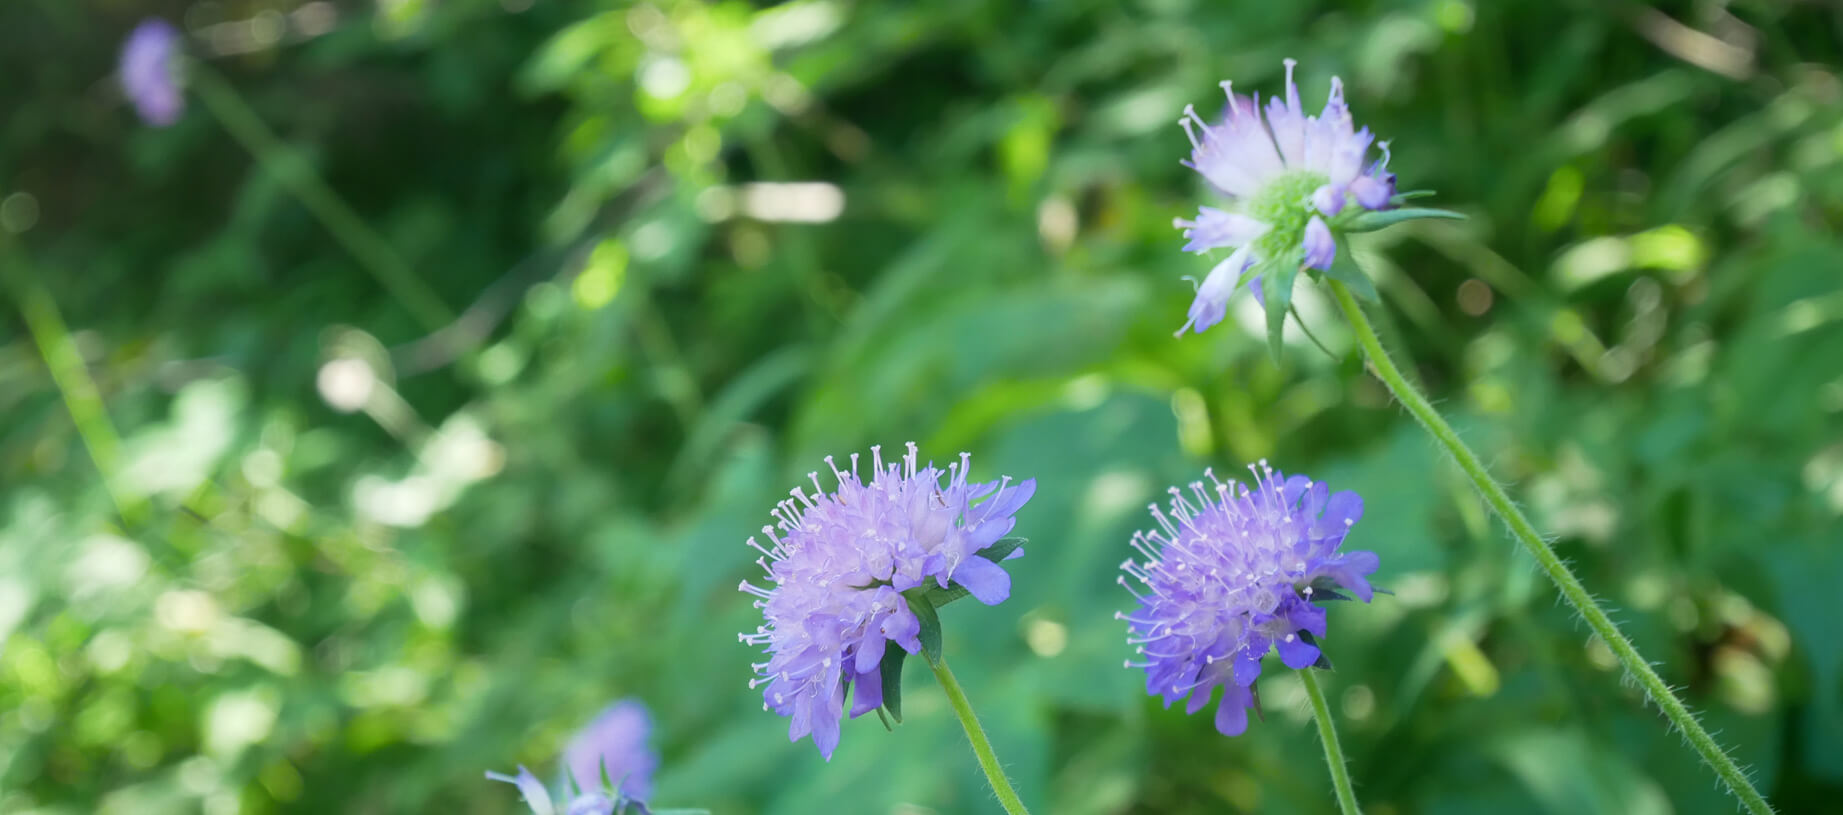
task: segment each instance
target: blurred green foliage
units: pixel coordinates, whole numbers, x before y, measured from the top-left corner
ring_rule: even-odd
[[[1360,794],[1371,813],[1720,813],[1734,805],[1619,674],[1416,427],[1366,377],[1324,296],[1302,289],[1299,307],[1336,360],[1289,333],[1286,365],[1269,363],[1248,307],[1205,336],[1171,339],[1207,260],[1183,255],[1170,221],[1204,199],[1174,119],[1185,103],[1216,106],[1222,77],[1271,92],[1292,55],[1311,105],[1339,72],[1359,119],[1390,140],[1402,182],[1473,218],[1400,227],[1354,242],[1386,300],[1388,340],[1415,356],[1419,375],[1579,571],[1785,812],[1843,812],[1843,238],[1843,17],[1820,2],[1364,2],[743,2],[10,0],[0,6],[0,656],[0,811],[15,813],[517,812],[515,792],[480,776],[522,762],[546,769],[568,733],[613,696],[640,696],[657,712],[661,803],[731,813],[996,812],[940,691],[913,665],[897,732],[856,720],[830,765],[761,709],[736,632],[756,625],[737,581],[755,567],[742,541],[823,456],[916,440],[937,460],[972,449],[978,474],[1040,478],[1018,531],[1033,540],[1007,604],[946,610],[947,649],[1026,800],[1043,813],[1330,812],[1334,803],[1296,679],[1264,682],[1267,720],[1234,741],[1145,697],[1123,660],[1116,567],[1164,486],[1263,457],[1367,496],[1353,545],[1380,551],[1390,598],[1334,610],[1329,683]],[[110,76],[120,36],[146,13],[184,22],[192,47],[290,147],[259,162],[200,104],[169,130],[135,123]],[[304,166],[322,177],[461,320],[433,335],[282,182]]]

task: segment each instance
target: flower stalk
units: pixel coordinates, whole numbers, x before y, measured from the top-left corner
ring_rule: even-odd
[[[1011,785],[967,697],[943,658],[937,659],[929,658],[928,663],[949,699],[950,703],[964,730],[989,784],[1007,813],[1011,815],[1028,815],[1028,811]]]
[[[1486,501],[1594,631],[1605,642],[1644,691],[1752,815],[1770,815],[1774,810],[1741,770],[1635,648],[1479,461],[1427,399],[1404,377],[1386,353],[1368,319],[1348,288],[1338,280],[1327,280],[1336,302],[1351,325],[1374,374],[1453,458]]]
[[[1316,669],[1309,667],[1298,672],[1311,704],[1341,812],[1345,815],[1360,815],[1361,811],[1355,797],[1347,766],[1328,704],[1316,677]]]
[[[188,77],[199,98],[223,125],[227,133],[303,205],[350,254],[428,331],[440,330],[454,320],[454,314],[427,282],[418,277],[401,255],[316,174],[305,159],[286,145],[233,90],[227,82],[202,62],[189,62]]]

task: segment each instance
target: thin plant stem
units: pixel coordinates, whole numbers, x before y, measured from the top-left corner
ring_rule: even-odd
[[[232,137],[269,173],[274,176],[377,281],[429,331],[439,330],[455,319],[451,310],[425,281],[417,277],[400,255],[340,198],[312,169],[304,157],[284,143],[214,70],[200,62],[191,62],[188,71],[189,85]]]
[[[1001,804],[1009,815],[1028,815],[1028,811],[1006,777],[985,733],[963,690],[943,659],[929,661],[932,670],[946,693],[953,708],[963,727],[979,763]]]
[[[1454,459],[1496,514],[1503,519],[1519,543],[1532,555],[1568,601],[1623,664],[1642,689],[1753,815],[1770,815],[1774,810],[1741,770],[1631,643],[1493,478],[1459,436],[1414,386],[1403,377],[1380,343],[1360,305],[1341,282],[1327,281],[1340,308],[1351,325],[1376,376]]]
[[[136,497],[123,492],[117,477],[120,453],[120,439],[106,411],[103,400],[49,291],[29,271],[19,253],[0,242],[0,276],[12,291],[28,329],[83,443],[124,523],[132,526],[138,519],[141,501]]]
[[[1346,763],[1330,710],[1316,677],[1316,669],[1308,667],[1298,672],[1311,704],[1341,812],[1345,815],[1360,815],[1361,811],[1355,796]]]

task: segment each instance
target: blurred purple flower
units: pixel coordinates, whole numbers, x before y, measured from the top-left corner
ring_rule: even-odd
[[[765,555],[757,559],[774,587],[760,588],[744,580],[739,589],[757,597],[766,624],[738,637],[745,643],[767,646],[768,660],[751,666],[758,672],[749,687],[764,685],[764,707],[790,718],[789,740],[810,736],[828,761],[838,745],[846,691],[855,683],[852,718],[882,705],[881,660],[891,640],[910,654],[918,652],[920,623],[900,592],[923,585],[930,578],[941,588],[957,582],[985,605],[995,605],[1010,596],[1010,576],[1000,565],[977,554],[1003,538],[1015,525],[1014,515],[1034,494],[1035,480],[969,483],[970,456],[964,453],[946,471],[918,464],[918,450],[912,442],[902,462],[885,464],[873,445],[872,481],[861,482],[856,453],[844,472],[827,456],[837,487],[825,493],[816,473],[808,474],[816,490],[811,496],[798,487],[773,512],[779,523],[762,529],[773,546],[764,549],[753,537],[747,542]]]
[[[487,779],[514,784],[519,790],[521,797],[534,815],[615,815],[619,801],[599,792],[585,792],[570,798],[566,807],[559,811],[545,786],[521,764],[517,777],[489,771],[485,773]],[[649,811],[643,802],[629,798],[624,800],[622,812],[626,815],[646,815]]]
[[[647,810],[643,801],[651,796],[651,777],[658,764],[658,756],[645,746],[651,730],[651,717],[642,703],[629,699],[612,704],[579,732],[565,750],[563,761],[570,775],[564,786],[568,804],[560,811],[546,786],[521,764],[517,777],[489,771],[486,778],[514,784],[534,815],[612,815],[619,804],[629,807],[623,812],[644,814]],[[620,785],[612,791],[604,781],[604,769],[607,781]]]
[[[1269,98],[1262,114],[1258,100],[1234,94],[1228,81],[1222,84],[1229,98],[1222,121],[1210,125],[1188,105],[1181,121],[1194,150],[1183,164],[1197,171],[1229,199],[1227,208],[1202,207],[1196,219],[1177,219],[1173,224],[1184,232],[1185,251],[1203,252],[1224,247],[1236,251],[1213,269],[1198,288],[1187,322],[1176,333],[1203,331],[1220,320],[1228,300],[1250,266],[1296,255],[1305,266],[1327,269],[1336,253],[1336,235],[1349,199],[1368,210],[1387,208],[1394,193],[1395,177],[1387,171],[1388,150],[1365,170],[1364,161],[1374,138],[1368,129],[1355,130],[1340,79],[1333,77],[1327,102],[1319,116],[1306,115],[1293,76],[1296,61],[1287,59],[1284,97]]]
[[[163,127],[175,123],[184,109],[184,98],[179,84],[178,67],[181,33],[169,23],[157,18],[150,18],[139,24],[128,37],[122,50],[119,68],[120,80],[125,93],[143,120],[152,126]]]
[[[1140,600],[1134,611],[1115,615],[1129,623],[1128,641],[1145,660],[1125,665],[1146,670],[1148,694],[1162,696],[1167,707],[1188,695],[1187,714],[1207,706],[1217,686],[1224,688],[1214,721],[1219,732],[1233,737],[1245,731],[1263,656],[1276,648],[1286,666],[1301,670],[1321,659],[1316,639],[1326,635],[1326,614],[1314,601],[1345,599],[1335,591],[1340,587],[1367,603],[1374,593],[1366,578],[1378,568],[1378,556],[1368,551],[1338,552],[1349,529],[1362,516],[1363,500],[1353,492],[1330,493],[1323,483],[1275,472],[1262,461],[1255,472],[1257,488],[1252,491],[1237,482],[1222,482],[1206,471],[1214,489],[1198,481],[1190,485],[1195,501],[1173,486],[1168,514],[1155,505],[1150,508],[1160,528],[1135,534],[1131,544],[1145,561],[1126,560],[1122,570],[1146,587],[1145,593],[1134,591],[1123,575],[1118,581]]]
[[[651,728],[651,718],[645,706],[636,700],[626,699],[607,708],[577,734],[565,750],[563,759],[579,791],[599,791],[605,789],[604,770],[607,780],[619,785],[618,792],[627,797],[642,800],[650,800],[652,775],[658,766],[658,756],[646,746]]]
[[[535,815],[556,815],[556,809],[552,799],[545,787],[528,769],[521,765],[517,776],[510,776],[490,771],[485,772],[486,778],[513,784],[517,787],[523,800]]]

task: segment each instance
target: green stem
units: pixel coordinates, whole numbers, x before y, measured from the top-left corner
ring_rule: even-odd
[[[125,524],[132,525],[137,522],[141,503],[137,497],[123,493],[117,477],[121,441],[106,411],[103,400],[50,293],[26,266],[19,253],[0,242],[0,275],[13,291],[21,314],[84,445],[102,478],[104,486]]]
[[[1012,815],[1028,815],[1028,811],[1006,777],[981,725],[966,696],[943,658],[937,661],[929,660],[930,666],[947,695],[956,714],[959,719],[991,787],[1006,811]]]
[[[453,320],[453,313],[429,285],[417,277],[400,255],[361,218],[312,170],[305,158],[283,143],[221,77],[203,63],[191,62],[188,73],[189,85],[235,140],[251,154],[263,168],[282,184],[371,275],[429,331],[439,330]]]
[[[1345,815],[1360,815],[1360,809],[1353,790],[1346,763],[1336,731],[1331,712],[1316,677],[1316,669],[1308,667],[1298,672],[1311,703],[1341,812]]]
[[[1769,815],[1774,811],[1741,770],[1646,661],[1492,477],[1469,448],[1416,388],[1405,379],[1383,348],[1361,308],[1344,284],[1329,280],[1336,301],[1353,328],[1376,376],[1452,456],[1493,510],[1504,520],[1517,540],[1528,550],[1570,603],[1614,653],[1654,703],[1665,714],[1741,802],[1753,815]]]

